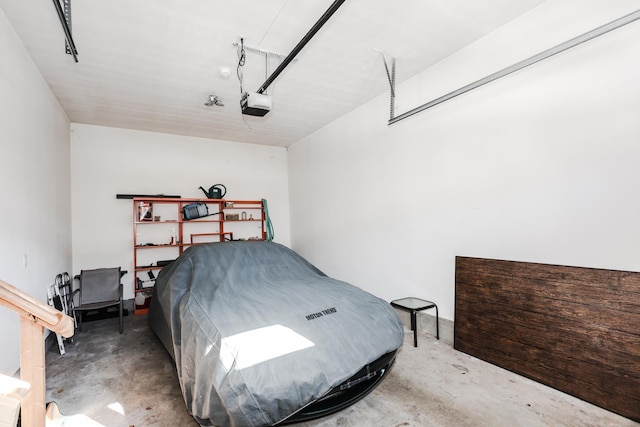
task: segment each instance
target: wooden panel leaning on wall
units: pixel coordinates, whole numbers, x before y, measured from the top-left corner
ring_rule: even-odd
[[[586,268],[473,258],[456,257],[455,292],[454,348],[471,355],[562,391],[636,421],[640,420],[640,273]]]

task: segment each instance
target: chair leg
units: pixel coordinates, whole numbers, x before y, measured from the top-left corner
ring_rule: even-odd
[[[436,332],[437,332],[436,336],[439,341],[439,318],[438,309],[437,305],[435,305],[436,313]]]
[[[77,319],[77,326],[79,331],[82,332],[82,313],[81,311],[76,314],[75,315],[75,316]],[[75,313],[75,311],[73,312]]]
[[[411,314],[411,326],[413,331],[414,339],[414,347],[417,347],[417,320],[416,311],[412,309]]]
[[[119,333],[122,334],[123,334],[123,303],[121,299],[119,306]]]

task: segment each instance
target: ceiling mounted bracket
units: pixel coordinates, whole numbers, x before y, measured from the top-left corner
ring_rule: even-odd
[[[391,72],[389,71],[389,67],[384,52],[380,51],[390,86],[390,120],[394,120],[395,104],[395,94],[396,72],[396,58],[394,57],[391,58]]]
[[[237,50],[241,49],[247,52],[258,54],[264,56],[265,66],[265,78],[268,78],[270,71],[270,58],[275,58],[281,62],[287,56],[258,48],[249,46],[243,43],[238,42],[234,42],[233,45]]]
[[[71,0],[63,0],[64,8],[60,4],[59,0],[52,0],[56,9],[57,13],[65,34],[65,53],[73,55],[74,60],[77,64],[78,60],[77,56],[78,53],[73,40],[71,32]]]
[[[281,60],[281,59],[285,58],[285,55],[280,54],[268,51],[262,49],[249,46],[245,44],[243,44],[244,50],[253,53],[255,53],[263,55],[266,57],[275,57]],[[237,49],[241,48],[241,46],[239,42],[234,42],[233,45]]]
[[[71,7],[71,0],[63,0],[63,9],[65,20],[69,28],[69,33],[72,34],[72,30]],[[73,54],[69,45],[68,41],[65,40],[65,53],[69,55]]]

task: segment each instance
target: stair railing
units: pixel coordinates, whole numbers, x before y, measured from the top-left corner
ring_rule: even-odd
[[[36,300],[8,283],[0,280],[0,304],[20,314],[20,378],[32,385],[22,401],[21,425],[25,427],[45,427],[45,350],[44,329],[46,328],[66,338],[73,336],[74,332],[74,324],[72,318],[48,305]]]

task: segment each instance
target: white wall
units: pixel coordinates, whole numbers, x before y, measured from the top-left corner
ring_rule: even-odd
[[[388,300],[405,296],[416,296],[437,301],[445,318],[454,319],[454,256],[469,256],[640,271],[640,194],[636,188],[640,180],[640,86],[637,79],[640,74],[640,21],[388,127],[388,94],[375,99],[289,148],[292,247],[329,275],[348,281]],[[549,2],[398,87],[398,114],[511,64],[637,9],[638,1],[596,1],[558,0]],[[381,63],[380,78],[386,78]]]
[[[46,302],[46,288],[54,282],[55,274],[71,270],[71,236],[69,154],[69,121],[5,16],[4,12],[0,10],[0,148],[2,160],[0,170],[0,198],[2,205],[0,212],[0,279],[13,285],[40,301]],[[0,306],[0,340],[2,347],[0,354],[0,373],[11,375],[19,368],[19,316],[12,311]]]
[[[166,194],[187,197],[205,197],[198,187],[202,186],[208,189],[211,185],[221,183],[227,187],[226,199],[260,200],[266,198],[275,230],[275,241],[290,246],[288,187],[286,152],[283,148],[163,134],[78,124],[72,123],[71,128],[72,225],[73,233],[73,273],[77,274],[83,269],[118,266],[131,272],[123,278],[125,298],[133,298],[133,261],[132,200],[116,199],[116,194]]]

